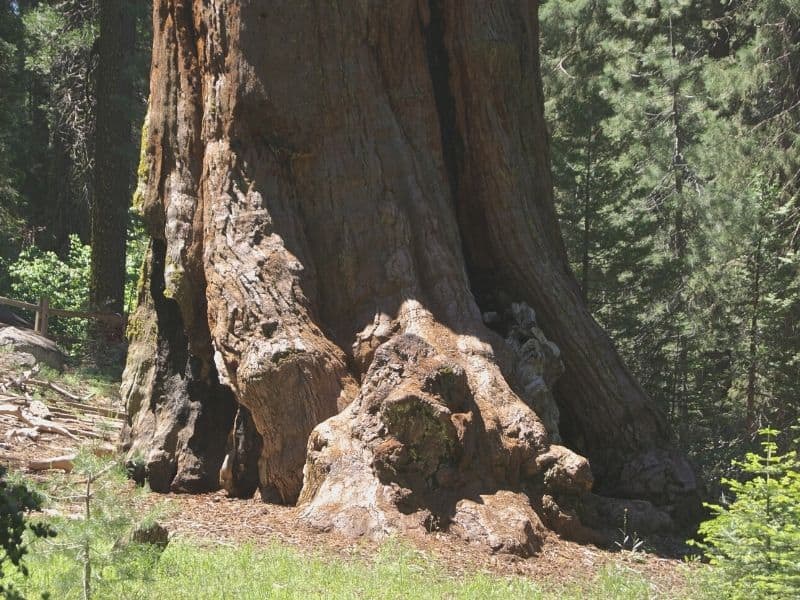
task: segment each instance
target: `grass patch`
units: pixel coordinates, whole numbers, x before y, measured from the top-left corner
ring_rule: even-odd
[[[72,391],[79,390],[84,395],[89,392],[101,397],[112,397],[118,395],[120,383],[120,374],[117,369],[113,368],[100,369],[83,365],[77,367],[73,367],[62,373],[43,365],[42,365],[38,374],[39,378],[65,386]]]
[[[457,578],[446,573],[429,556],[411,549],[396,541],[388,542],[372,561],[320,556],[276,543],[265,546],[204,545],[187,541],[173,541],[159,558],[153,551],[127,555],[125,565],[106,565],[94,585],[94,598],[201,600],[206,599],[305,599],[358,598],[381,599],[417,598],[490,599],[496,598],[555,599],[641,599],[675,597],[695,597],[682,590],[674,595],[661,593],[642,575],[622,567],[608,567],[595,574],[588,573],[586,582],[564,586],[552,586],[517,577],[500,577],[484,573]],[[29,561],[31,576],[26,580],[18,578],[15,582],[29,598],[37,597],[44,592],[50,592],[52,597],[66,600],[82,598],[81,582],[74,562],[62,555],[54,556],[38,552],[41,543],[33,546]]]

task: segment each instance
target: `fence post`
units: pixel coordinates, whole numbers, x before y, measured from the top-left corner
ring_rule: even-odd
[[[39,305],[36,312],[35,323],[35,330],[40,336],[47,337],[47,332],[49,316],[49,300],[46,296],[39,299]]]

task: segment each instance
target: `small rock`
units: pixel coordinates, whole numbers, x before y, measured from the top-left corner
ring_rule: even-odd
[[[52,415],[50,411],[44,403],[38,400],[34,400],[29,403],[28,408],[29,413],[36,417],[43,419],[52,419]]]

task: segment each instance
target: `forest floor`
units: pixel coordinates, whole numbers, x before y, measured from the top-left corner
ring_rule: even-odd
[[[402,544],[423,556],[449,577],[458,579],[481,573],[494,577],[510,577],[533,581],[550,589],[580,584],[609,571],[622,572],[647,582],[646,598],[691,598],[695,576],[703,566],[652,552],[647,539],[640,550],[612,550],[576,544],[551,535],[539,555],[528,559],[492,553],[482,545],[471,544],[443,531],[404,538]],[[355,561],[367,564],[382,552],[382,544],[363,540],[354,540],[308,527],[298,520],[295,508],[263,503],[257,498],[247,500],[229,499],[222,491],[201,495],[147,494],[143,502],[144,509],[157,511],[160,521],[170,531],[170,539],[179,543],[236,547],[266,547],[278,544],[301,554],[333,561]],[[29,398],[40,400],[50,409],[53,421],[68,427],[75,437],[43,432],[34,440],[12,435],[20,426],[13,416],[0,415],[0,464],[43,486],[54,477],[66,484],[81,476],[50,471],[29,471],[28,462],[73,453],[84,447],[107,446],[116,440],[124,415],[117,389],[118,381],[74,371],[63,374],[45,370],[36,375],[37,380],[57,384],[61,392],[44,385],[27,386]],[[133,484],[129,482],[120,493],[135,493]],[[0,378],[12,376],[6,364],[5,374],[0,371]],[[77,401],[64,395],[64,391],[83,400]],[[51,507],[45,512],[58,513],[60,507]]]
[[[44,460],[75,453],[84,446],[102,447],[107,450],[114,447],[124,420],[124,407],[118,393],[119,382],[112,377],[78,370],[68,370],[63,373],[41,366],[31,369],[17,369],[13,363],[14,354],[0,351],[0,401],[5,407],[18,406],[27,410],[33,401],[42,403],[48,413],[43,420],[53,425],[63,426],[68,434],[48,432],[31,433],[28,425],[17,416],[0,412],[0,463],[10,469],[26,472],[31,461]],[[33,477],[47,477],[43,472]]]
[[[699,567],[675,558],[666,558],[647,551],[613,551],[566,541],[551,534],[539,555],[526,559],[507,554],[493,554],[483,545],[469,543],[444,531],[426,534],[406,536],[403,540],[414,549],[430,556],[451,575],[458,576],[479,572],[505,576],[519,576],[560,585],[577,582],[608,567],[619,567],[644,576],[651,584],[656,597],[682,597],[678,592],[686,587],[693,571]],[[175,538],[221,541],[233,544],[282,542],[301,550],[308,549],[331,555],[368,560],[380,550],[380,543],[361,540],[357,541],[329,532],[320,532],[297,521],[296,508],[263,503],[257,498],[245,500],[227,498],[224,492],[196,495],[151,495],[152,501],[161,503],[165,516],[162,520]]]

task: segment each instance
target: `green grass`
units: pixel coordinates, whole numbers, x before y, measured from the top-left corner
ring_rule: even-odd
[[[124,565],[106,566],[94,582],[94,598],[123,599],[178,599],[192,600],[209,599],[368,599],[433,598],[474,599],[510,598],[519,599],[623,599],[628,600],[667,597],[688,598],[686,590],[661,596],[644,576],[621,567],[610,567],[593,574],[588,571],[585,583],[554,587],[519,577],[502,577],[481,573],[460,577],[450,576],[428,556],[396,542],[388,542],[372,560],[325,557],[312,552],[308,553],[284,545],[252,546],[203,545],[180,541],[171,543],[158,560],[152,553],[128,554]],[[82,598],[80,567],[63,555],[39,553],[35,546],[28,560],[31,573],[29,580],[17,579],[16,583],[29,599],[48,591],[55,598],[66,600]]]
[[[38,374],[39,378],[64,386],[69,390],[83,396],[90,392],[99,397],[113,397],[118,396],[120,383],[120,373],[118,367],[101,369],[83,365],[69,368],[63,374],[42,364]]]

